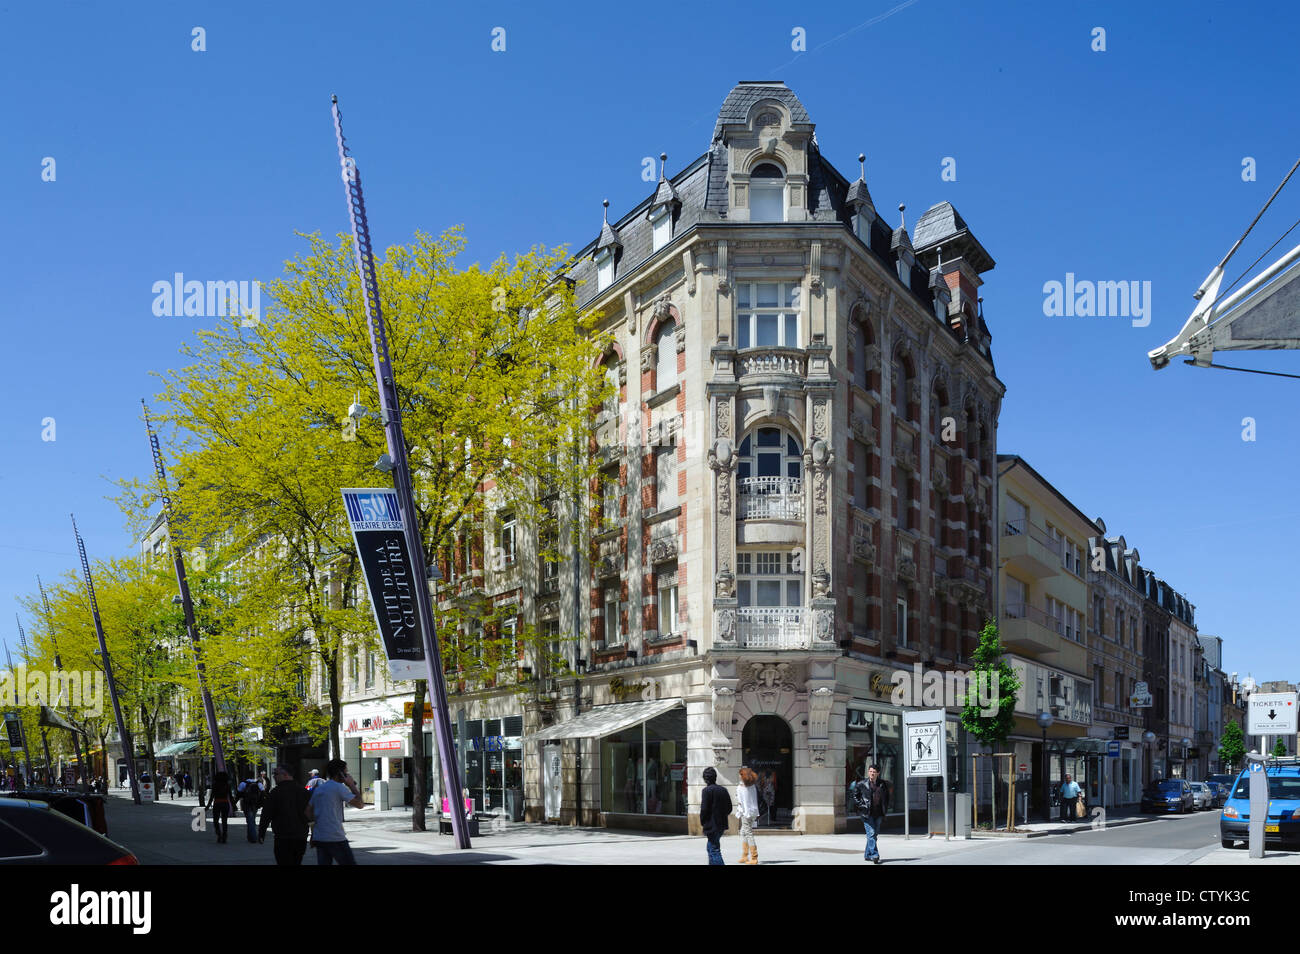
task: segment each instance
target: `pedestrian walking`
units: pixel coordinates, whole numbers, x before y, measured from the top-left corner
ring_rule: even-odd
[[[175,800],[176,790],[176,783],[174,777],[168,776],[166,780],[166,790],[172,800]]]
[[[888,784],[880,775],[878,765],[873,763],[868,770],[868,777],[865,781],[860,777],[854,782],[851,792],[853,802],[863,821],[866,838],[864,859],[877,864],[881,863],[877,840],[882,822],[887,813],[890,793]]]
[[[261,784],[250,771],[249,777],[239,784],[237,791],[241,808],[244,812],[247,830],[247,839],[250,844],[258,841],[256,816],[262,800],[263,790]]]
[[[212,809],[214,826],[218,843],[226,843],[228,839],[228,822],[232,807],[232,792],[228,774],[224,772],[218,772],[213,776],[210,797],[210,805]]]
[[[1061,821],[1074,821],[1079,799],[1082,793],[1081,787],[1073,781],[1071,775],[1067,774],[1061,787],[1059,800],[1060,804]]]
[[[308,824],[305,812],[311,797],[305,788],[297,785],[287,767],[280,765],[274,769],[275,785],[267,796],[262,810],[258,836],[259,843],[263,842],[268,826],[274,831],[273,851],[277,865],[288,866],[301,865],[306,850],[308,834]]]
[[[309,773],[309,777],[304,788],[309,792],[326,780],[320,774],[319,770],[312,768]]]
[[[740,769],[739,776],[740,780],[736,790],[736,803],[735,812],[739,820],[742,845],[742,857],[740,863],[754,865],[758,863],[757,847],[752,828],[758,819],[758,775],[750,768],[746,766]]]
[[[327,763],[325,773],[329,778],[314,786],[311,791],[305,817],[314,824],[310,843],[316,851],[318,865],[356,865],[355,859],[343,829],[344,804],[358,809],[364,807],[364,801],[355,781],[347,770],[347,762],[338,758]]]
[[[706,849],[710,865],[724,865],[720,847],[720,837],[728,826],[728,819],[732,811],[731,799],[724,787],[717,784],[717,772],[712,766],[704,768],[703,777],[705,784],[701,797],[700,816],[701,825],[707,841]]]

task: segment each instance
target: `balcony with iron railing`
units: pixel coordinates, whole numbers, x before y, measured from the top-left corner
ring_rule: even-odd
[[[775,519],[804,520],[804,498],[801,478],[772,476],[739,478],[738,483],[739,519]]]
[[[1003,526],[1000,553],[1003,560],[1013,568],[1036,579],[1041,579],[1057,575],[1062,567],[1062,554],[1061,541],[1053,538],[1044,530],[1025,519],[1006,521]]]
[[[809,649],[810,643],[807,611],[801,607],[742,607],[737,610],[737,642],[740,649]]]

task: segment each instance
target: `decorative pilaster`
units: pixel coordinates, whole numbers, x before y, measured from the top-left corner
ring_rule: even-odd
[[[714,404],[714,439],[707,455],[708,465],[715,475],[715,551],[714,596],[714,645],[720,648],[725,646],[734,648],[736,639],[736,612],[738,601],[735,596],[734,561],[735,520],[733,501],[733,482],[736,463],[733,441],[732,414],[732,398],[727,395],[717,395]]]

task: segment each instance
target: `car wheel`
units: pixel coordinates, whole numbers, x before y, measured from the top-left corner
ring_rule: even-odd
[[[1233,839],[1225,838],[1221,838],[1221,845],[1223,848],[1232,849],[1236,843]]]

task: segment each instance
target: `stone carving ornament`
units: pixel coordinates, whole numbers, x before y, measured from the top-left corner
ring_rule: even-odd
[[[799,691],[794,679],[794,666],[790,663],[750,663],[739,688],[740,692],[755,691]]]

